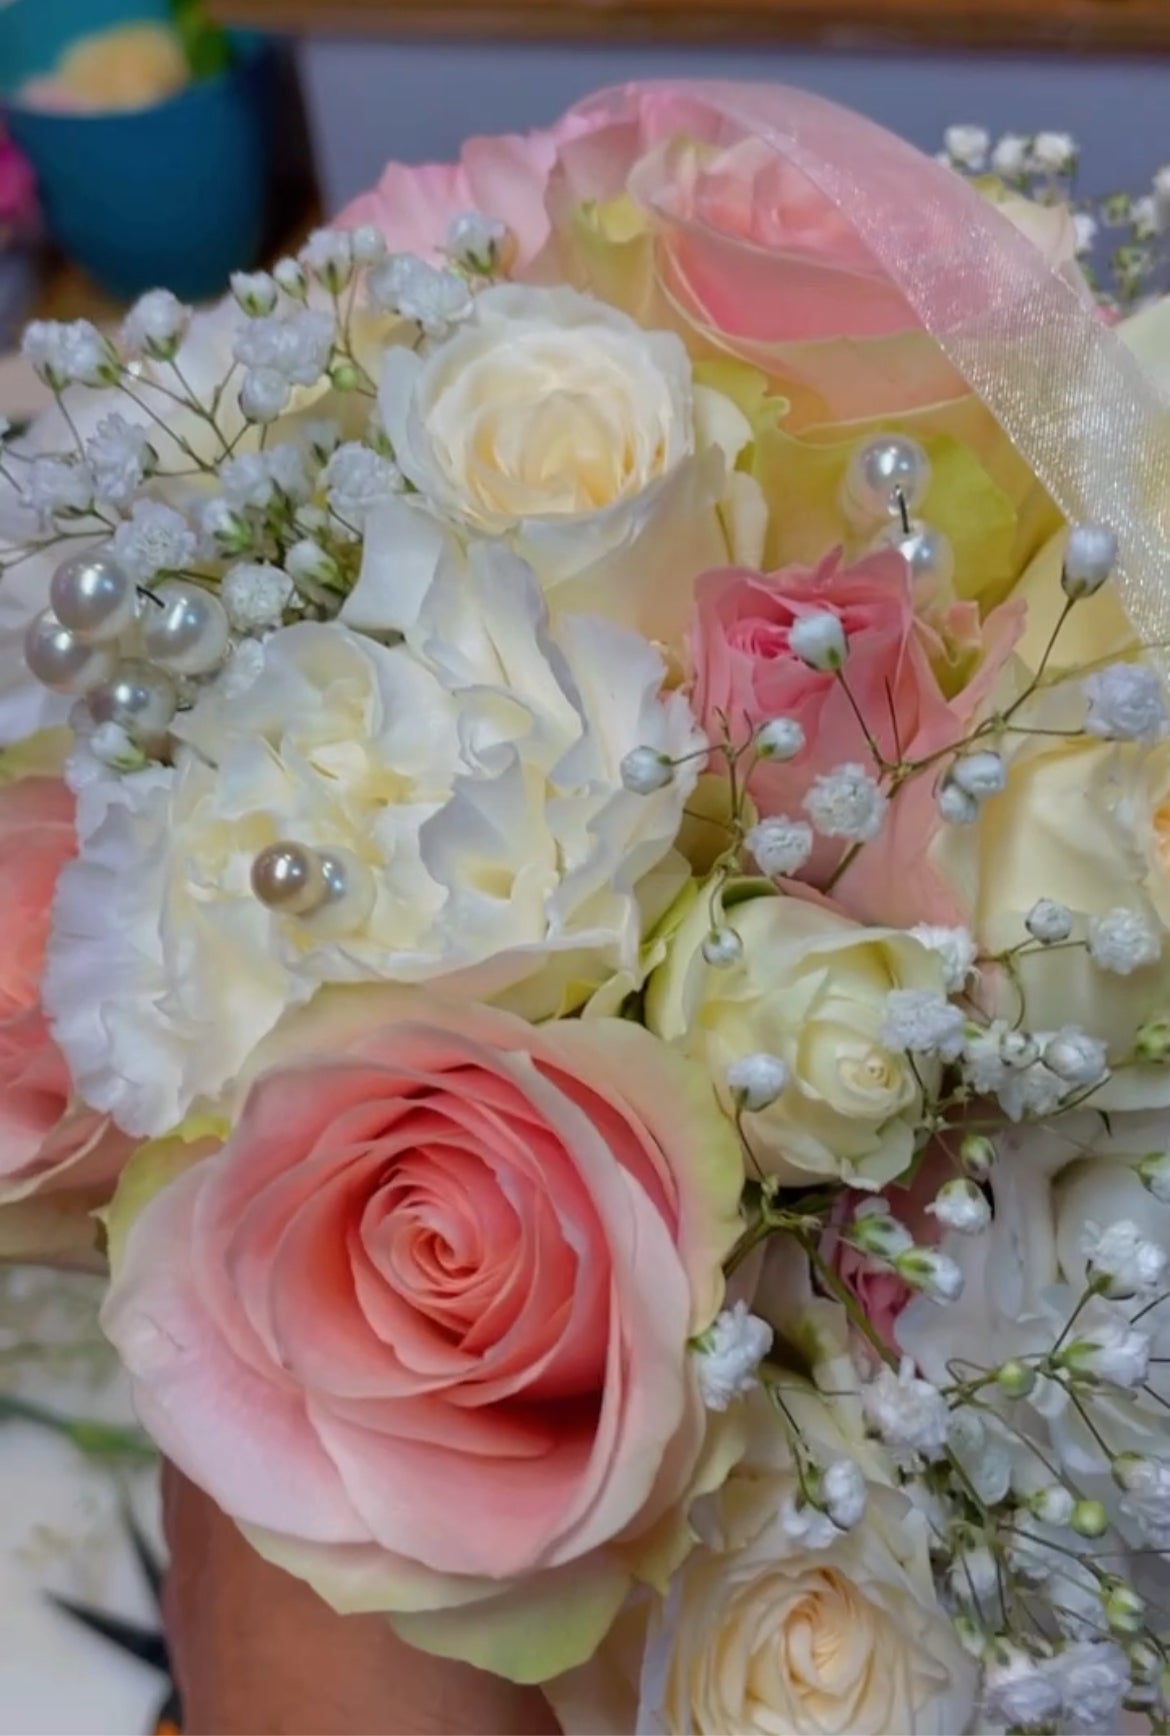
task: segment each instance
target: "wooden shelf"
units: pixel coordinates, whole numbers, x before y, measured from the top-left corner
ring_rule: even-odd
[[[1170,0],[730,0],[726,5],[714,0],[210,0],[210,11],[224,22],[328,36],[377,35],[407,39],[503,39],[517,41],[589,41],[740,44],[770,42],[846,48],[907,46],[940,49],[1032,49],[1078,53],[1102,52],[1170,54]]]

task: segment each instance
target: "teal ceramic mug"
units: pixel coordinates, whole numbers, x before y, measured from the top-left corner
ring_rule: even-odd
[[[0,8],[0,92],[10,133],[34,164],[48,228],[64,252],[114,295],[128,299],[151,287],[166,286],[188,301],[209,298],[223,290],[230,272],[254,265],[263,247],[274,124],[275,52],[269,39],[246,33],[234,35],[235,61],[227,72],[195,83],[161,103],[136,111],[77,115],[40,111],[20,104],[19,90],[29,78],[51,72],[65,48],[82,36],[126,23],[169,19],[167,0],[11,0]]]

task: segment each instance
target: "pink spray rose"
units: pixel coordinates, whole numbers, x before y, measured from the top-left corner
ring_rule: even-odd
[[[721,1263],[737,1233],[741,1159],[703,1074],[641,1028],[609,1019],[531,1026],[510,1014],[375,988],[323,996],[285,1032],[282,1063],[253,1083],[227,1145],[155,1194],[124,1237],[113,1206],[114,1279],[104,1321],[134,1380],[140,1414],[161,1447],[236,1520],[265,1555],[308,1580],[338,1609],[387,1610],[410,1642],[538,1681],[591,1654],[635,1579],[665,1574],[688,1545],[684,1512],[714,1453],[687,1342],[713,1320],[722,1296]]]
[[[718,741],[725,716],[737,741],[772,717],[794,718],[802,727],[806,745],[791,761],[765,761],[754,770],[749,789],[762,817],[802,818],[802,804],[815,778],[849,762],[876,771],[867,731],[887,761],[925,758],[961,740],[982,706],[1022,626],[1022,607],[1003,605],[981,627],[981,659],[973,675],[954,695],[945,693],[939,674],[945,651],[938,634],[915,613],[910,572],[894,551],[871,555],[847,568],[835,552],[813,570],[794,568],[767,575],[738,570],[710,573],[700,580],[688,643],[694,674],[693,706],[707,734]],[[953,895],[917,869],[937,823],[931,774],[910,778],[891,803],[881,835],[863,848],[853,868],[835,886],[834,895],[850,916],[898,924],[955,918]],[[811,668],[791,650],[789,635],[796,621],[821,612],[839,619],[847,640],[846,687],[836,674]],[[823,885],[843,856],[844,844],[820,838],[803,877]],[[965,629],[973,624],[973,611],[960,605]]]
[[[74,1103],[69,1072],[48,1028],[40,1006],[40,987],[54,891],[60,871],[76,851],[73,796],[57,777],[31,776],[0,786],[0,904],[5,914],[0,946],[0,1211],[36,1192],[97,1190],[96,1202],[108,1195],[131,1146],[112,1129],[106,1117]]]

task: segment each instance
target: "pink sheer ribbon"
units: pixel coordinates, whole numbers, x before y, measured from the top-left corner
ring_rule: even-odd
[[[1170,649],[1170,405],[1144,376],[1137,362],[1072,281],[1056,271],[1002,213],[949,170],[869,120],[809,93],[774,85],[708,81],[621,86],[588,99],[573,112],[592,124],[637,120],[640,109],[673,96],[707,114],[717,143],[730,146],[754,139],[802,176],[836,209],[950,363],[986,406],[1070,522],[1107,522],[1120,538],[1119,591],[1128,614],[1143,643]],[[693,226],[697,218],[679,213],[668,174],[639,189],[665,233]],[[743,240],[744,266],[757,281],[771,251],[778,299],[784,296],[785,253]]]

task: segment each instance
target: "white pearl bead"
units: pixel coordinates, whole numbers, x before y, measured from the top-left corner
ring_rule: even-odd
[[[921,506],[930,487],[931,469],[928,455],[917,442],[905,436],[889,435],[876,437],[860,446],[851,459],[842,485],[841,504],[848,522],[859,532],[870,530],[889,519],[901,520],[903,500],[907,512],[913,512]]]
[[[918,520],[911,520],[909,531],[904,531],[900,523],[888,524],[878,535],[870,546],[873,553],[891,548],[902,554],[910,568],[915,589],[930,593],[944,592],[954,578],[955,560],[952,546],[945,533]]]
[[[373,906],[376,886],[368,870],[347,852],[339,850],[315,850],[295,842],[280,841],[264,849],[254,860],[251,872],[252,889],[258,899],[276,914],[299,917],[322,939],[351,932],[366,921]]]
[[[366,924],[373,908],[376,890],[372,873],[348,852],[337,850],[318,851],[318,859],[327,889],[327,896],[318,909],[311,914],[310,926],[322,939],[352,933]]]
[[[34,619],[25,635],[24,654],[27,667],[37,680],[54,691],[77,695],[84,694],[107,679],[114,665],[114,653],[105,646],[86,644],[60,622],[51,610],[45,610]]]
[[[64,561],[56,570],[50,584],[50,604],[59,621],[83,642],[103,642],[116,639],[132,622],[136,607],[135,587],[126,571],[108,554],[78,554]]]
[[[155,742],[164,735],[175,713],[178,699],[175,684],[167,672],[141,659],[125,659],[117,664],[107,680],[90,693],[89,709],[95,724],[115,723],[132,739],[142,745]]]
[[[218,667],[224,659],[229,645],[229,626],[227,614],[218,598],[196,584],[179,578],[161,582],[152,594],[161,599],[161,606],[147,598],[143,620],[143,645],[148,656],[174,672],[187,675],[205,674]]]
[[[329,896],[329,888],[318,853],[296,842],[280,841],[262,850],[254,860],[251,871],[252,890],[260,902],[276,913],[303,916],[319,909]]]

